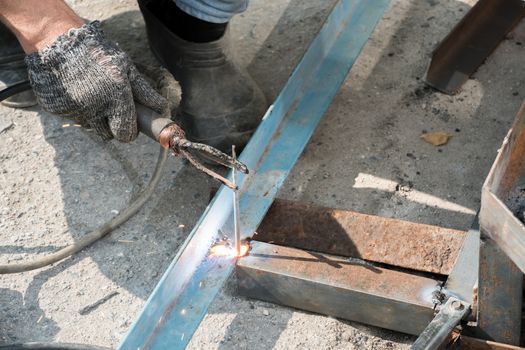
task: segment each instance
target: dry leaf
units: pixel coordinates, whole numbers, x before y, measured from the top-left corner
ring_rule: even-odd
[[[450,135],[444,132],[434,132],[430,133],[426,133],[421,135],[421,138],[426,142],[435,146],[441,146],[447,144],[449,140],[451,137]]]

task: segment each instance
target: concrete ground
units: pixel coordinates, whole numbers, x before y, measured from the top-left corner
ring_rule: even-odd
[[[499,48],[456,96],[447,96],[425,88],[422,80],[433,48],[468,10],[475,0],[393,0],[279,196],[304,202],[467,230],[479,205],[481,185],[525,93],[525,68],[522,61],[525,39],[525,25],[521,25]],[[214,183],[177,159],[171,158],[158,191],[138,214],[110,236],[68,260],[43,270],[0,277],[0,343],[35,341],[79,342],[114,347],[119,343],[162,274],[206,206],[210,189]],[[47,253],[73,241],[114,215],[143,187],[151,175],[159,146],[142,136],[133,144],[101,143],[94,135],[37,109],[17,110],[0,107],[0,125],[12,125],[0,134],[0,263],[18,262]],[[414,337],[238,297],[229,287],[219,294],[190,344],[190,349],[408,349]],[[252,0],[248,11],[234,19],[231,27],[239,59],[261,86],[270,101],[275,98],[336,0]],[[156,65],[146,45],[143,22],[134,0],[70,0],[71,4],[83,17],[105,19],[107,31],[140,63]],[[448,145],[436,148],[419,139],[423,131],[443,131],[453,135]],[[109,295],[114,296],[91,310],[82,309]]]

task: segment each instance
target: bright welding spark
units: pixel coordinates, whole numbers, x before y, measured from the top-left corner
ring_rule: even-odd
[[[241,244],[240,248],[240,252],[239,256],[242,257],[244,256],[248,253],[250,248],[249,244],[245,243],[246,244]]]
[[[235,255],[234,249],[225,245],[221,244],[220,244],[213,246],[210,250],[210,255],[213,256],[226,256]]]
[[[236,257],[236,252],[234,248],[221,243],[219,243],[211,248],[210,251],[210,256],[217,257],[221,256],[222,257]],[[242,243],[241,246],[240,253],[239,257],[245,256],[248,252],[250,247],[248,243]]]

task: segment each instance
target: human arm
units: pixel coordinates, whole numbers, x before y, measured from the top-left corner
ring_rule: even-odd
[[[135,100],[160,113],[167,107],[167,101],[152,89],[136,68],[130,58],[116,44],[105,37],[98,22],[85,23],[61,0],[0,0],[0,20],[13,31],[27,54],[26,61],[31,84],[41,106],[49,112],[69,118],[93,129],[105,139],[115,138],[124,142],[132,141],[137,135]]]
[[[61,35],[68,32],[71,28],[78,28],[84,25],[84,21],[62,0],[0,0],[0,21],[8,27],[16,36],[25,52],[28,54],[41,50],[55,41]]]

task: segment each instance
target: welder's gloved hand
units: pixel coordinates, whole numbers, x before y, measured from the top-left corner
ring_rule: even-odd
[[[38,52],[27,55],[26,60],[30,81],[38,101],[42,108],[51,113],[66,117],[94,130],[105,139],[115,138],[120,141],[127,142],[134,140],[138,134],[134,100],[160,113],[164,112],[168,105],[167,101],[152,88],[138,71],[128,56],[116,44],[105,37],[97,20],[79,28],[71,30],[57,39],[55,43]]]

